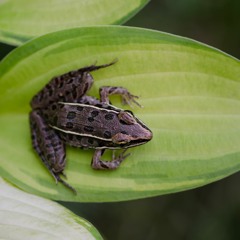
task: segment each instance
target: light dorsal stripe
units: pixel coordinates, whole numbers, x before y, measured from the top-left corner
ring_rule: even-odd
[[[120,109],[108,104],[108,106],[109,106],[114,109],[107,109],[103,107],[104,108],[102,108],[92,105],[77,103],[60,102],[59,102],[57,102],[64,105],[75,106],[79,106],[85,108],[93,108],[100,111],[104,110],[105,111],[115,113],[120,113],[118,112],[123,110],[121,109]]]
[[[104,138],[89,134],[75,132],[62,129],[55,126],[49,125],[50,127],[57,130],[65,133],[68,134],[76,135],[84,137],[88,137],[97,139],[105,141],[110,141],[111,143],[112,139],[110,139]]]

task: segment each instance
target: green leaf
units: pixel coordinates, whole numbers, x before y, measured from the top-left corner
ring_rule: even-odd
[[[103,239],[98,232],[89,222],[84,219],[80,218],[68,210],[56,203],[24,192],[14,187],[0,178],[0,189],[1,187],[0,196],[0,238],[5,240],[16,239],[32,239],[30,240],[39,239],[50,239],[55,240],[67,239],[71,240],[76,239],[84,239],[88,240],[93,239]]]
[[[115,201],[140,198],[175,192],[197,187],[218,180],[240,170],[240,61],[217,50],[191,40],[155,31],[124,27],[108,26],[73,29],[50,34],[34,40],[16,49],[0,63],[0,127],[0,157],[1,161],[0,174],[10,181],[26,191],[53,199],[72,201]],[[32,149],[31,145],[28,118],[28,114],[30,110],[29,103],[34,94],[42,88],[52,77],[97,62],[99,64],[108,63],[117,57],[119,61],[111,67],[92,72],[96,81],[88,95],[98,96],[98,88],[105,85],[126,87],[132,93],[140,96],[139,102],[145,108],[133,108],[134,113],[148,125],[153,132],[153,140],[146,144],[129,150],[130,155],[116,171],[97,171],[90,168],[93,150],[85,151],[68,147],[66,173],[68,177],[67,181],[79,191],[76,196],[59,183],[57,187],[54,181]],[[113,105],[121,106],[119,98],[112,98]]]
[[[20,45],[33,37],[60,30],[84,26],[115,24],[122,24],[134,15],[150,1],[148,0],[131,0],[125,1],[119,0],[115,0],[113,5],[113,0],[86,0],[88,1],[80,0],[33,0],[0,0],[0,41],[14,45]]]

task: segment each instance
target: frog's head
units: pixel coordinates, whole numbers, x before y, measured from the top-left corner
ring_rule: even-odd
[[[134,115],[131,111],[127,110],[123,111],[119,111],[118,117],[120,124],[120,132],[119,132],[112,137],[112,141],[116,144],[124,148],[132,147],[136,146],[141,145],[151,140],[153,135],[152,134],[151,130],[140,120],[136,117]]]

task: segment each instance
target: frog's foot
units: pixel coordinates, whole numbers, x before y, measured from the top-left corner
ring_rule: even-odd
[[[112,159],[111,161],[107,161],[103,160],[100,159],[102,155],[104,152],[104,150],[96,150],[93,157],[92,162],[92,168],[95,169],[108,169],[113,170],[119,167],[123,160],[130,155],[130,153],[126,154],[125,153],[127,149],[124,150],[124,151],[120,153],[117,157],[115,157],[115,153],[113,151]]]
[[[118,59],[114,59],[112,62],[105,64],[100,65],[96,65],[96,62],[93,64],[89,66],[84,67],[78,70],[78,71],[83,72],[89,72],[87,73],[94,71],[99,70],[99,69],[108,67],[114,64],[118,61]]]
[[[50,171],[56,182],[56,185],[59,181],[61,183],[72,191],[73,191],[74,194],[77,194],[77,191],[69,184],[60,177],[60,174],[64,176],[66,179],[66,175],[62,172],[60,173],[56,173],[52,171]]]
[[[139,104],[135,99],[139,99],[139,97],[135,95],[133,95],[129,92],[127,90],[126,94],[122,95],[122,104],[124,105],[128,105],[132,107],[132,103],[136,104],[138,107],[142,107],[143,106]]]
[[[125,88],[121,87],[117,87],[106,86],[99,88],[99,91],[101,102],[105,102],[109,104],[109,96],[112,95],[120,95],[122,99],[122,103],[125,105],[126,104],[132,106],[132,103],[136,104],[137,106],[142,107],[135,99],[138,99],[139,97],[132,94]]]

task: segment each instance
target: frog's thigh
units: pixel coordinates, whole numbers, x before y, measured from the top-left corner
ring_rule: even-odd
[[[32,143],[34,148],[47,168],[48,168],[51,173],[55,178],[56,180],[56,174],[60,173],[64,170],[65,164],[65,147],[63,143],[59,137],[52,128],[49,127],[45,122],[41,115],[40,111],[35,110],[30,113],[30,120],[32,136]]]
[[[125,156],[122,154],[115,158],[115,155],[112,160],[113,161],[105,161],[100,159],[102,155],[104,152],[104,150],[100,149],[102,150],[96,150],[93,156],[92,163],[92,168],[95,169],[108,169],[112,170],[118,168],[121,163],[126,157],[127,155]]]

